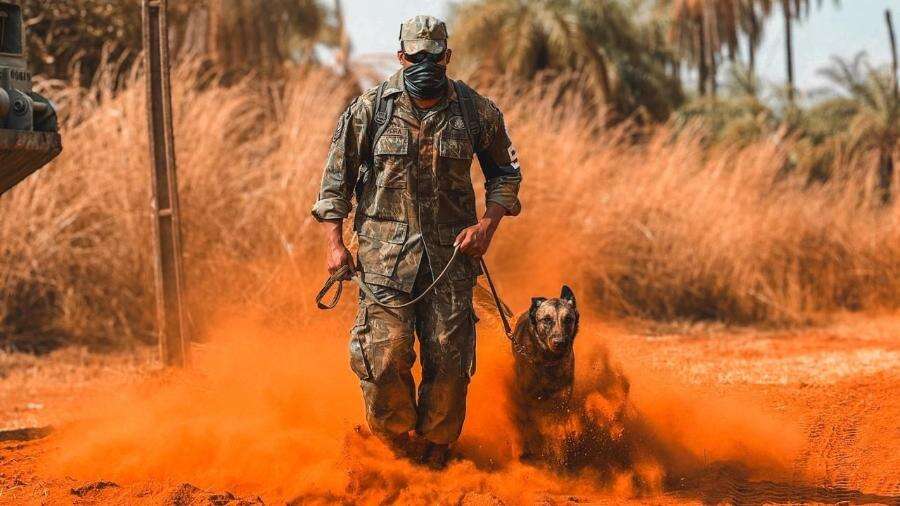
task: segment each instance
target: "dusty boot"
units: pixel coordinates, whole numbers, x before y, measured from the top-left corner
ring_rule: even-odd
[[[384,436],[380,438],[384,443],[394,454],[398,458],[405,459],[409,459],[414,457],[410,454],[411,440],[408,434],[399,434],[401,435]]]
[[[386,436],[379,437],[382,441],[394,454],[397,458],[408,460],[414,463],[420,463],[424,454],[428,449],[429,442],[415,435],[401,434],[402,435]]]
[[[428,450],[431,443],[414,433],[408,438],[408,442],[406,447],[407,451],[407,459],[415,463],[420,463],[424,455]]]
[[[450,455],[450,445],[446,444],[437,444],[429,442],[427,444],[420,460],[421,464],[435,470],[441,470],[446,468]]]

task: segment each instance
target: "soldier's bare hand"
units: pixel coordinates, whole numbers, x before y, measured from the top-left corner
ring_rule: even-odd
[[[351,252],[342,244],[333,244],[328,247],[326,263],[330,275],[335,274],[342,266],[348,266],[352,273],[353,267],[353,262]],[[349,273],[341,279],[349,280],[351,278]]]
[[[327,247],[326,252],[326,266],[330,275],[334,275],[342,266],[348,266],[352,272],[354,268],[352,257],[349,251],[344,244],[342,236],[343,219],[337,219],[333,220],[324,220],[323,224],[325,231]],[[350,273],[341,279],[350,280]]]
[[[462,253],[475,258],[479,258],[486,254],[491,242],[494,230],[483,222],[464,229],[457,237],[455,243],[459,248]]]

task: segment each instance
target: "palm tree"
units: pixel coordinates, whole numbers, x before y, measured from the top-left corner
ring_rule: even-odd
[[[171,36],[175,39],[173,54],[188,52],[209,57],[221,68],[227,70],[256,70],[263,74],[270,74],[285,61],[313,61],[313,44],[325,38],[332,37],[334,23],[328,16],[328,12],[314,0],[171,0],[169,7]],[[70,69],[78,67],[82,84],[88,85],[105,60],[116,62],[125,71],[141,52],[140,2],[135,0],[26,0],[23,4],[29,24],[29,51],[34,69],[45,76],[64,78],[71,75]]]
[[[336,23],[335,34],[339,50],[337,56],[337,62],[343,76],[349,76],[350,72],[350,55],[352,47],[351,42],[346,30],[345,18],[341,0],[334,0],[334,10]]]
[[[577,2],[577,16],[587,37],[588,47],[605,58],[608,63],[613,108],[623,114],[639,113],[659,121],[667,118],[670,112],[680,104],[683,98],[677,73],[670,74],[668,70],[676,67],[676,57],[665,39],[664,27],[658,23],[649,15],[642,21],[643,2],[639,0],[623,1],[595,1]]]
[[[812,4],[812,0],[781,0],[781,8],[784,20],[785,38],[786,65],[787,79],[787,91],[790,102],[793,102],[795,95],[795,80],[794,61],[793,38],[793,21],[809,16]],[[816,6],[821,8],[822,0],[816,0]],[[833,0],[834,5],[839,5],[841,0]]]
[[[559,71],[588,68],[603,99],[608,99],[612,96],[609,72],[609,64],[605,55],[594,46],[578,17],[574,2],[563,0],[483,0],[466,2],[455,13],[454,37],[463,48],[465,54],[477,58],[482,68],[494,70],[525,79],[531,79],[541,71],[550,70]]]
[[[206,0],[208,25],[207,36],[209,53],[213,60],[223,68],[238,69],[253,69],[268,75],[287,61],[309,62],[314,60],[313,46],[322,33],[329,29],[325,10],[314,0]]]
[[[763,34],[763,28],[766,20],[772,11],[773,4],[773,0],[741,0],[738,6],[741,29],[747,38],[748,50],[748,58],[747,67],[751,79],[755,79],[756,71],[756,53]]]
[[[23,13],[28,22],[28,52],[30,57],[29,66],[35,72],[51,78],[66,79],[78,79],[80,85],[89,85],[98,69],[107,61],[117,62],[123,71],[129,68],[141,50],[141,3],[129,0],[92,0],[88,1],[60,0],[50,2],[39,0],[27,0],[22,3]]]
[[[900,100],[897,95],[892,72],[871,67],[864,52],[859,54],[850,61],[833,56],[831,66],[818,72],[836,87],[836,91],[830,99],[817,106],[810,114],[816,118],[828,118],[832,129],[831,134],[852,154],[866,153],[874,150],[879,153],[878,172],[878,190],[883,204],[891,201],[891,184],[894,166],[893,155],[900,137]]]
[[[599,103],[622,115],[628,115],[643,107],[654,117],[665,117],[680,99],[680,89],[676,81],[666,74],[666,54],[652,39],[654,32],[635,25],[624,2],[617,0],[470,0],[457,7],[454,13],[453,39],[461,54],[475,60],[481,75],[503,75],[527,82],[541,75],[565,75],[571,72],[586,77],[589,90]]]
[[[717,87],[718,64],[723,51],[727,50],[732,57],[736,54],[739,42],[741,6],[744,0],[665,0],[659,5],[669,11],[670,28],[669,38],[698,69],[698,90],[701,97],[710,94],[715,95]]]

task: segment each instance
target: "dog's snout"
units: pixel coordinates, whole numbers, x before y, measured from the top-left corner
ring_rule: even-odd
[[[563,336],[555,336],[551,338],[550,342],[553,347],[561,347],[565,345],[567,341],[565,337]]]

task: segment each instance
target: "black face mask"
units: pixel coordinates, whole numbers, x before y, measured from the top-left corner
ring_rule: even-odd
[[[424,59],[424,60],[414,64],[403,70],[406,89],[413,98],[421,100],[434,99],[440,97],[447,91],[446,66],[437,64],[430,59]]]

